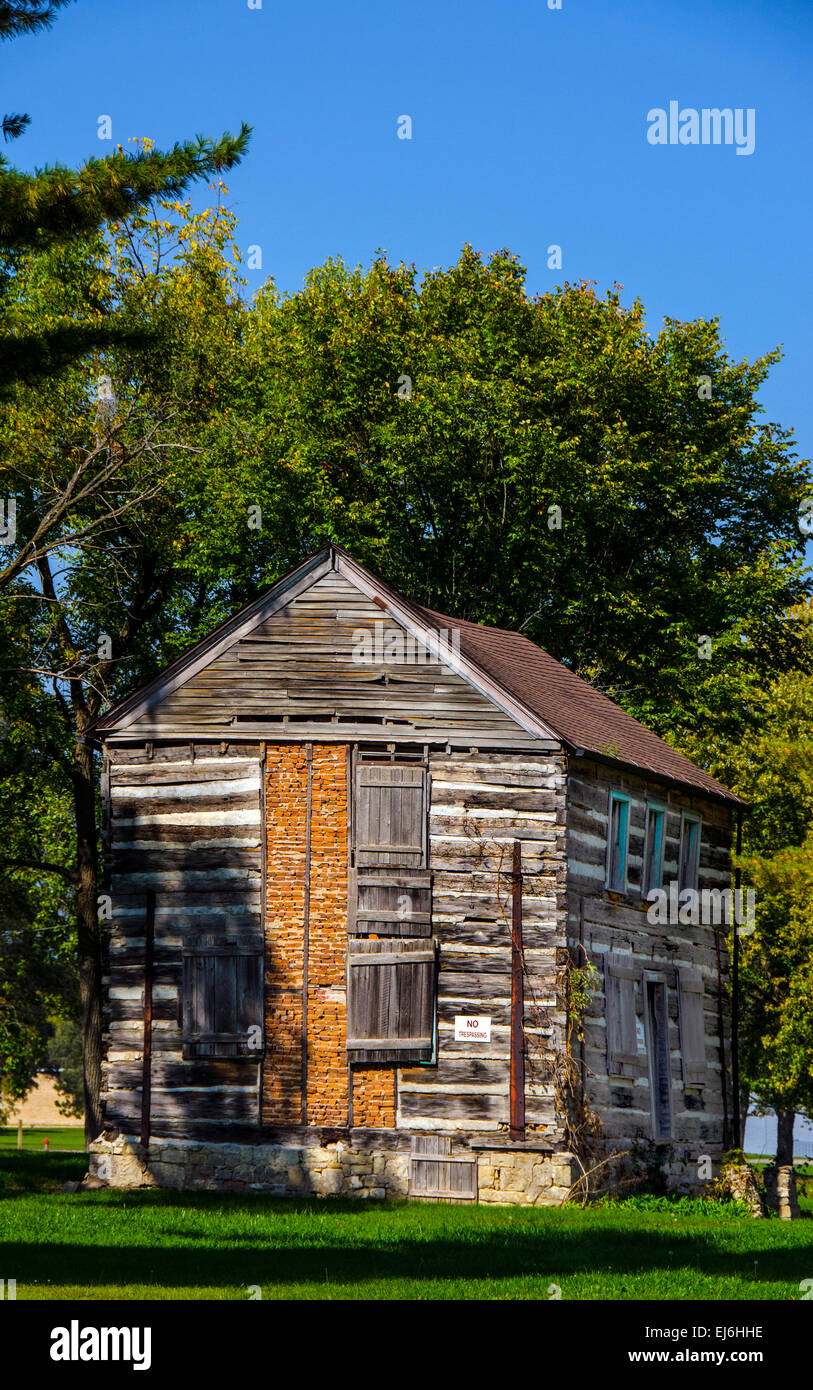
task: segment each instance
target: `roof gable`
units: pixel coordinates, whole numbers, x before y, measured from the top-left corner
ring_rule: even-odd
[[[457,743],[558,740],[542,719],[462,654],[456,632],[442,633],[434,621],[423,619],[394,596],[386,602],[371,575],[334,552],[324,552],[317,563],[307,564],[177,660],[145,688],[100,718],[95,726],[97,733],[146,737],[188,737],[231,733],[268,737],[286,721],[307,724],[309,737],[347,730],[347,737],[376,735],[436,741],[441,725]]]
[[[418,738],[437,737],[438,718],[443,717],[473,744],[482,733],[496,738],[555,739],[572,752],[582,751],[737,804],[740,799],[577,675],[520,634],[467,622],[414,604],[395,593],[335,544],[316,554],[171,664],[163,673],[98,719],[91,733],[159,737],[162,725],[174,734],[193,727],[203,712],[209,734],[231,730],[262,737],[260,716],[320,721],[350,721],[352,715],[330,710],[324,687],[337,673],[344,680],[350,706],[361,718],[381,721],[382,710]],[[384,615],[423,650],[434,646],[438,659],[432,668],[413,663],[406,674],[377,659],[361,673],[352,656],[353,632],[372,631]],[[229,682],[240,694],[240,712],[221,702]],[[308,672],[300,681],[292,668],[298,660]]]

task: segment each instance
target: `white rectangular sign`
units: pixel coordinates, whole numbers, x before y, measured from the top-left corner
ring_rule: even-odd
[[[454,1035],[455,1041],[491,1041],[491,1016],[467,1016],[454,1016]]]

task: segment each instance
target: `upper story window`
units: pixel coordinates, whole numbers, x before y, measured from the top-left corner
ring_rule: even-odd
[[[610,795],[608,822],[608,836],[605,887],[611,891],[626,892],[629,827],[630,797],[614,791]]]
[[[701,821],[699,817],[684,812],[681,819],[681,825],[678,867],[678,882],[680,891],[687,889],[697,890],[701,833]]]
[[[666,813],[665,807],[649,802],[647,809],[642,878],[642,894],[644,898],[649,892],[662,886]]]

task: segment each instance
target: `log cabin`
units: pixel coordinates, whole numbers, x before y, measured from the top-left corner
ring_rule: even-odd
[[[98,720],[88,735],[102,752],[104,817],[104,1131],[91,1147],[91,1174],[102,1183],[536,1204],[651,1177],[683,1191],[702,1184],[729,1145],[731,1100],[725,921],[691,904],[725,901],[739,798],[522,635],[444,616],[399,596],[336,544],[315,554]],[[668,892],[680,912],[655,911]]]

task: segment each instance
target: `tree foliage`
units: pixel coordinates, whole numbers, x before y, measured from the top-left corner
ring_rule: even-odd
[[[243,298],[234,217],[221,203],[222,186],[214,206],[198,213],[174,197],[128,213],[109,234],[41,248],[20,260],[14,310],[21,333],[64,324],[75,301],[93,306],[92,333],[114,318],[123,335],[72,363],[45,394],[19,383],[0,443],[0,462],[23,500],[18,546],[27,544],[46,511],[52,485],[60,495],[101,438],[98,468],[116,460],[102,485],[61,516],[38,551],[35,581],[19,570],[8,586],[10,677],[20,700],[33,681],[61,732],[60,794],[71,797],[76,846],[65,859],[76,878],[79,956],[97,957],[98,815],[92,760],[82,738],[93,716],[318,546],[335,538],[409,596],[455,615],[521,630],[710,768],[749,781],[748,750],[766,718],[772,684],[803,679],[811,664],[797,507],[811,485],[808,464],[795,458],[790,431],[761,421],[757,395],[777,352],[749,364],[729,359],[716,321],[669,322],[653,337],[639,303],[624,307],[618,286],[601,299],[587,283],[529,296],[520,263],[506,251],[485,259],[467,247],[454,267],[423,274],[378,257],[366,272],[332,260],[310,274],[301,293],[281,296],[270,281],[251,304]],[[766,792],[765,825],[787,826],[786,810]],[[113,385],[100,423],[98,381]],[[262,528],[248,526],[249,508],[260,508]],[[711,657],[699,655],[702,635],[711,637]],[[776,791],[787,788],[786,774],[775,770]],[[153,452],[137,446],[153,430]]]

